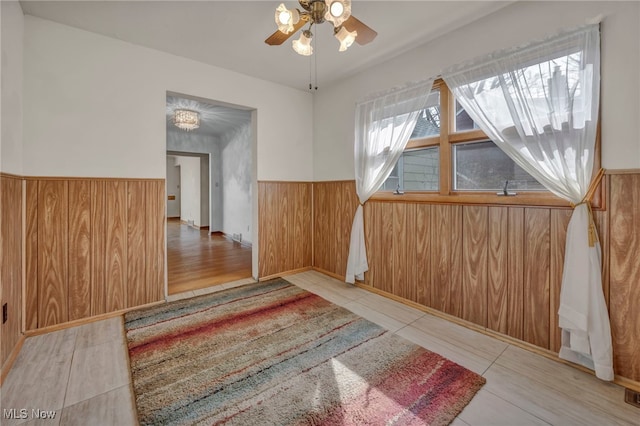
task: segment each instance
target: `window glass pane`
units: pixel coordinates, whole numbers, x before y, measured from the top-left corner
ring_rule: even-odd
[[[421,111],[418,118],[410,139],[419,139],[440,135],[440,94],[439,90],[433,90],[430,95],[427,101],[427,108]]]
[[[470,143],[454,145],[454,190],[479,190],[502,191],[505,181],[509,181],[509,189],[513,191],[544,190],[546,189],[524,170],[513,162],[508,156],[491,141]]]
[[[389,177],[385,182],[381,190],[396,190],[398,187],[403,190],[410,191],[437,191],[439,183],[439,147],[428,147],[430,148],[418,149],[404,152]]]
[[[399,166],[402,161],[402,156],[397,163],[389,176],[380,189],[380,190],[389,191],[395,190],[399,187],[400,183]]]
[[[455,106],[455,121],[454,119],[455,132],[475,130],[480,128],[477,125],[464,109],[460,103],[456,99]]]

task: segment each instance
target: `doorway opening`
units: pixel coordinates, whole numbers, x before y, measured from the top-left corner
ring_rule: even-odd
[[[257,185],[255,156],[255,111],[200,98],[168,92],[166,109],[167,119],[167,279],[167,291],[169,295],[215,286],[255,276],[257,255],[257,238],[252,231],[257,220],[256,204],[254,196]],[[188,132],[174,125],[174,112],[177,108],[198,112],[199,127]]]

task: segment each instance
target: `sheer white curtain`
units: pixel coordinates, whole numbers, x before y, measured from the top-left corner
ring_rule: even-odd
[[[470,63],[458,66],[446,71],[443,77],[459,102],[485,133],[520,166],[553,193],[571,202],[575,207],[568,227],[559,314],[559,325],[563,330],[560,357],[590,367],[602,380],[613,380],[611,332],[601,281],[601,251],[591,213],[588,195],[592,179],[600,89],[600,38],[599,25],[589,25],[519,48],[498,52]]]
[[[355,118],[355,167],[356,189],[360,203],[356,211],[352,226],[345,282],[354,283],[356,278],[363,279],[368,267],[364,235],[363,204],[377,191],[388,177],[403,151],[413,131],[419,114],[426,106],[433,84],[433,78],[425,81],[405,86],[357,104]]]

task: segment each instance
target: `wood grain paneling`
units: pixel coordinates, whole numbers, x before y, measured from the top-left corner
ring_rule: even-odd
[[[290,197],[290,185],[286,183],[277,183],[275,189],[278,201],[275,205],[275,210],[278,221],[274,222],[273,225],[277,232],[278,239],[277,246],[277,253],[275,265],[276,265],[276,274],[283,271],[294,270],[293,266],[288,269],[288,263],[294,264],[291,256],[293,252],[290,247],[295,243],[291,240],[291,235],[295,232],[290,232],[289,226],[296,226],[290,220],[290,204],[295,203]]]
[[[0,367],[12,363],[9,359],[14,349],[20,343],[22,323],[22,200],[23,189],[21,180],[12,177],[0,176],[0,230],[1,234],[0,243],[0,251],[2,255],[0,259],[0,306],[7,304],[7,322],[0,325]]]
[[[91,247],[92,251],[91,262],[91,293],[92,297],[91,304],[91,315],[96,316],[107,312],[107,301],[105,269],[106,253],[106,219],[107,215],[106,200],[106,182],[102,181],[91,181]]]
[[[313,187],[313,204],[314,208],[313,212],[314,236],[313,265],[318,268],[332,272],[328,268],[328,256],[331,250],[331,246],[330,239],[331,235],[327,218],[328,212],[327,204],[326,200],[329,195],[329,184],[315,184]]]
[[[640,252],[640,173],[630,175],[614,175],[610,177],[610,236],[610,270],[609,297],[614,356],[614,369],[617,374],[633,380],[640,381],[640,263],[636,255]]]
[[[117,181],[107,181],[106,186],[106,208],[108,221],[106,221],[105,276],[106,312],[124,309],[127,305],[126,297],[127,273],[127,182]]]
[[[38,323],[39,327],[53,326],[68,321],[68,181],[51,181],[43,180],[38,182],[38,291]]]
[[[164,181],[146,181],[145,201],[146,209],[145,228],[146,289],[146,303],[150,303],[162,300],[164,295],[165,265],[165,233],[166,229],[165,220],[165,186]]]
[[[480,206],[463,206],[463,237],[462,282],[463,286],[462,299],[462,318],[486,328],[487,322],[487,246],[489,237],[488,228],[488,207]]]
[[[29,177],[26,181],[25,267],[26,329],[33,330],[100,315],[161,300],[164,294],[164,249],[165,245],[164,212],[164,180],[69,178],[41,179]]]
[[[38,328],[38,222],[38,211],[37,207],[38,199],[38,181],[26,181],[26,213],[25,258],[25,326],[26,330],[33,330]]]
[[[522,340],[524,335],[523,329],[524,309],[524,266],[525,262],[524,253],[524,208],[509,208],[508,215],[508,282],[507,297],[508,301],[507,326],[507,334],[512,337]]]
[[[550,241],[550,209],[528,208],[525,210],[524,245],[524,253],[525,257],[524,280],[523,340],[544,348],[549,348],[549,315],[550,309],[549,305]]]
[[[312,265],[312,242],[311,233],[312,227],[311,223],[312,219],[311,203],[312,193],[312,188],[311,184],[299,184],[288,188],[292,202],[290,205],[289,222],[292,226],[287,230],[289,231],[288,238],[291,242],[289,249],[290,258],[288,260],[292,265],[293,271]]]
[[[394,263],[392,247],[393,237],[393,203],[366,203],[365,211],[369,205],[371,211],[369,221],[371,227],[372,239],[369,249],[371,256],[369,260],[369,269],[371,272],[371,280],[370,285],[378,289],[392,293],[393,291],[393,273]],[[367,221],[365,218],[365,229],[367,226]],[[372,269],[372,261],[375,265]]]
[[[297,182],[258,182],[259,229],[259,277],[271,276],[285,272],[311,266],[312,258],[312,248],[311,244],[312,234],[312,215],[311,208],[312,198],[311,194],[312,190],[311,183]]]
[[[417,273],[416,268],[416,251],[417,245],[416,217],[417,215],[416,204],[392,203],[393,219],[392,223],[393,237],[392,253],[394,266],[393,273],[393,293],[408,300],[417,301],[416,277]]]
[[[358,201],[355,191],[355,183],[351,181],[338,181],[334,182],[314,182],[313,187],[313,266],[339,276],[344,276],[346,272],[351,227]]]
[[[431,230],[430,226],[431,222],[431,205],[419,204],[416,207],[416,248],[416,298],[415,302],[431,307],[431,278],[430,274],[431,266]]]
[[[433,307],[446,313],[460,317],[462,313],[462,305],[461,301],[462,293],[462,206],[456,205],[432,205],[431,236],[432,252],[431,284],[432,291],[431,298]]]
[[[147,202],[145,191],[146,183],[141,181],[127,182],[126,218],[127,234],[126,250],[127,256],[127,272],[126,289],[127,287],[126,307],[132,307],[144,304],[147,299],[146,290],[146,252],[145,248],[146,240],[145,234],[146,228],[145,223],[148,219],[146,210]]]
[[[69,192],[69,235],[68,245],[69,265],[68,288],[68,320],[73,320],[91,317],[91,204],[91,182],[87,180],[74,180],[68,182]]]
[[[504,207],[490,207],[488,213],[488,253],[487,266],[488,270],[487,277],[487,328],[507,335],[508,315],[508,256],[509,252],[508,243],[508,208]]]

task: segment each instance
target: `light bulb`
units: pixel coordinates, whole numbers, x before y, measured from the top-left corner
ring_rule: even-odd
[[[351,16],[351,0],[325,0],[326,7],[326,11],[324,16],[326,20],[331,22],[334,24],[334,28],[337,28]]]
[[[298,23],[300,19],[299,13],[297,9],[290,10],[286,8],[284,4],[280,4],[277,8],[275,12],[275,21],[278,27],[278,30],[283,33],[288,34],[294,31],[294,25]]]
[[[283,11],[281,11],[279,15],[279,22],[284,25],[286,25],[290,22],[291,18],[291,13],[287,10]]]
[[[331,5],[330,9],[331,13],[334,17],[338,17],[343,14],[344,10],[344,8],[343,4],[339,1],[334,1]]]

